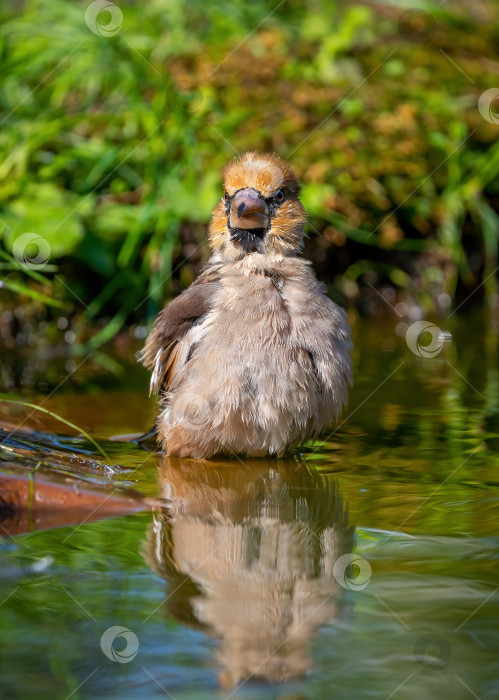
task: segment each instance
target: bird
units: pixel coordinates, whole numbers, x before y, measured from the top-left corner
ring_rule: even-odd
[[[155,511],[140,550],[145,561],[155,574],[167,583],[168,592],[163,614],[217,638],[216,653],[219,683],[226,692],[251,679],[274,684],[305,678],[312,668],[310,649],[319,629],[332,624],[341,624],[345,612],[341,604],[344,590],[367,580],[352,573],[352,555],[355,539],[355,526],[350,523],[348,507],[334,479],[303,461],[295,459],[255,459],[250,469],[234,460],[219,458],[205,462],[161,456],[158,460],[158,484],[162,508]],[[304,697],[294,692],[287,697]]]
[[[351,334],[345,311],[327,296],[325,286],[318,281],[310,263],[302,254],[307,214],[300,200],[301,185],[292,167],[277,155],[250,151],[229,162],[224,171],[224,194],[214,209],[207,233],[212,255],[192,284],[161,310],[140,356],[141,361],[151,372],[150,391],[159,394],[160,412],[156,422],[157,438],[167,456],[207,460],[217,455],[255,457],[281,457],[300,447],[306,441],[316,439],[323,429],[337,421],[348,400],[348,388],[352,385]]]

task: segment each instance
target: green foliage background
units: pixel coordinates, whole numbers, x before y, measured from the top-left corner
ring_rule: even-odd
[[[252,149],[275,151],[292,162],[304,184],[303,199],[310,217],[307,252],[337,300],[373,313],[383,308],[372,289],[390,290],[388,298],[422,306],[428,313],[465,298],[483,282],[487,297],[495,292],[499,229],[499,126],[483,119],[476,106],[481,92],[499,85],[499,24],[495,4],[427,3],[395,4],[284,0],[280,2],[150,0],[144,3],[119,1],[122,19],[113,37],[91,32],[84,16],[90,3],[65,0],[29,0],[3,3],[0,13],[0,214],[2,230],[2,304],[24,304],[27,313],[54,320],[62,312],[71,317],[76,338],[93,348],[112,338],[126,323],[150,320],[166,298],[190,283],[208,253],[204,240],[210,213],[221,193],[223,164],[237,152]],[[49,243],[50,258],[40,270],[24,265],[13,252],[14,241],[30,231]],[[112,17],[104,8],[95,20],[104,29]],[[25,256],[37,256],[36,244]]]

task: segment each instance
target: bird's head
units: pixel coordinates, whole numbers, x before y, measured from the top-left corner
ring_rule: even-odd
[[[295,255],[301,250],[306,219],[305,211],[299,199],[300,186],[294,171],[276,155],[249,152],[228,164],[224,173],[225,194],[213,212],[209,230],[210,247],[225,261],[240,260],[249,254],[256,253],[272,256]]]

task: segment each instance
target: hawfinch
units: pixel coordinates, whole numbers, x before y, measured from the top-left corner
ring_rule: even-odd
[[[319,628],[341,621],[341,590],[349,587],[355,529],[349,522],[348,511],[334,480],[299,460],[255,460],[250,468],[221,458],[203,464],[196,460],[163,457],[158,460],[159,493],[164,507],[155,513],[140,551],[146,562],[156,574],[167,582],[167,593],[163,610],[168,616],[215,637],[217,641],[215,654],[219,681],[224,691],[237,689],[233,697],[260,697],[244,685],[250,679],[273,684],[303,679],[312,668],[310,649]],[[278,692],[275,687],[270,697],[304,698],[310,696],[297,692]],[[363,580],[353,573],[355,585]],[[225,691],[220,697],[231,697]]]
[[[218,454],[252,456],[283,455],[286,451],[319,434],[322,429],[336,420],[347,400],[348,388],[352,381],[350,329],[344,311],[326,296],[323,285],[317,281],[310,262],[301,256],[306,215],[299,198],[300,186],[294,171],[277,156],[250,152],[230,163],[224,172],[225,194],[213,212],[208,234],[212,256],[193,284],[172,301],[159,314],[140,359],[152,371],[151,390],[159,393],[161,409],[156,429],[166,455],[202,459]]]

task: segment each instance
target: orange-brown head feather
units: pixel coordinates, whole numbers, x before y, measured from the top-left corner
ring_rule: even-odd
[[[299,181],[290,166],[274,154],[262,154],[254,152],[249,152],[227,165],[224,174],[225,195],[214,210],[209,230],[209,237],[211,248],[227,261],[240,259],[249,253],[256,252],[268,255],[295,255],[301,250],[306,219],[306,214],[299,199],[300,187]]]

